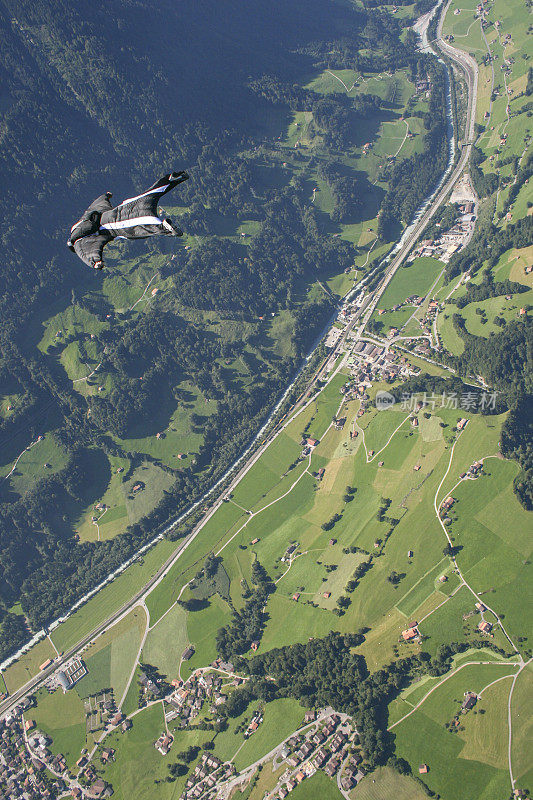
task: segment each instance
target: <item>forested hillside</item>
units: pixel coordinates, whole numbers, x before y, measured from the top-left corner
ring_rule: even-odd
[[[370,186],[365,173],[350,171],[337,160],[372,128],[399,115],[395,92],[383,98],[366,90],[353,98],[303,88],[323,69],[407,69],[412,79],[429,69],[429,58],[415,53],[405,18],[395,19],[389,12],[318,0],[278,2],[225,3],[208,0],[150,4],[141,0],[111,0],[99,14],[89,2],[1,0],[0,111],[2,115],[0,161],[3,269],[0,274],[0,655],[28,637],[27,623],[37,629],[91,588],[212,483],[244,447],[331,312],[331,300],[316,282],[349,272],[358,249],[348,239],[332,235],[332,223],[361,221]],[[93,275],[64,247],[69,228],[95,195],[110,189],[116,201],[141,189],[163,171],[187,167],[192,180],[170,200],[188,235],[185,242],[113,247],[105,276]],[[273,169],[268,155],[289,124],[292,112],[303,109],[313,117],[317,144],[310,157],[293,148],[293,172]],[[336,206],[329,216],[308,201],[315,174],[329,187]],[[96,511],[103,497],[107,526],[102,534]],[[30,451],[35,460],[22,470],[17,458]],[[423,136],[419,150],[427,155],[432,141]],[[380,202],[386,194],[386,183],[374,192]],[[443,134],[428,123],[431,138]],[[137,306],[146,293],[151,305]]]

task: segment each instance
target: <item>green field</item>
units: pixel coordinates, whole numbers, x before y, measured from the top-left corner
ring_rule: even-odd
[[[40,690],[37,696],[37,706],[31,710],[31,718],[35,720],[36,727],[52,738],[53,742],[50,748],[53,754],[62,753],[65,757],[69,770],[75,770],[75,762],[79,759],[81,751],[85,746],[86,739],[85,732],[85,716],[83,704],[76,692],[71,690],[64,693],[59,689],[50,695],[46,690]]]
[[[420,257],[409,263],[402,266],[396,273],[380,300],[379,307],[385,309],[389,309],[396,304],[402,302],[409,296],[414,294],[423,296],[427,293],[443,267],[442,262],[430,257]]]
[[[39,666],[49,659],[54,659],[57,655],[48,638],[46,638],[40,641],[24,654],[15,662],[5,670],[3,674],[7,688],[11,692],[15,691],[37,674],[39,670]]]
[[[119,703],[125,689],[134,664],[137,657],[146,622],[146,615],[142,608],[136,607],[130,614],[98,638],[94,644],[90,645],[84,653],[84,660],[89,673],[76,684],[76,691],[83,698],[96,693],[100,690],[107,688],[113,689],[116,702]]]
[[[157,664],[162,673],[170,680],[176,677],[181,656],[188,643],[187,632],[187,613],[180,605],[174,605],[164,618],[160,620],[157,624],[148,634],[143,650],[142,659],[149,664]]]
[[[365,777],[351,793],[352,800],[388,800],[392,798],[396,800],[424,800],[427,796],[423,789],[413,781],[410,777],[400,774],[389,767],[379,767],[376,771]]]
[[[215,744],[215,753],[223,760],[232,759],[238,749],[239,751],[234,762],[238,770],[242,770],[268,753],[302,724],[304,716],[304,708],[297,702],[291,699],[279,699],[266,704],[264,708],[264,721],[259,727],[248,739],[244,739],[243,734],[235,734],[235,727],[242,724],[244,719],[249,720],[254,706],[250,706],[244,714],[234,720],[230,720],[230,725],[226,731],[217,734],[214,740]]]
[[[466,667],[446,681],[409,717],[394,728],[397,753],[407,759],[416,775],[420,763],[427,763],[430,771],[423,778],[431,789],[451,798],[464,798],[466,791],[471,798],[495,798],[507,792],[508,778],[506,759],[507,733],[502,723],[511,682],[510,678],[499,679],[508,674],[514,674],[517,668],[480,665]],[[462,718],[457,732],[451,732],[443,726],[458,712],[464,691],[483,692],[475,710]],[[497,680],[498,682],[483,691],[484,687]]]
[[[342,796],[337,786],[335,779],[329,779],[321,770],[314,775],[306,780],[291,792],[291,798],[296,798],[296,800],[339,800]]]

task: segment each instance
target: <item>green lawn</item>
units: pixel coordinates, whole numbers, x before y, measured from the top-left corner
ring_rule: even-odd
[[[79,758],[86,741],[85,730],[85,716],[83,704],[76,691],[70,690],[64,693],[59,689],[50,695],[46,690],[40,690],[37,695],[37,706],[33,708],[28,716],[35,720],[37,728],[53,739],[53,744],[49,747],[54,754],[62,753],[65,757],[69,769],[74,770],[76,762]]]
[[[336,779],[329,779],[323,771],[318,771],[315,775],[305,780],[291,792],[291,799],[302,800],[340,800],[342,795],[337,786]]]
[[[40,665],[49,659],[55,659],[56,653],[48,638],[41,640],[9,667],[3,673],[6,685],[10,692],[14,692],[38,673]]]
[[[305,710],[297,701],[290,699],[279,699],[266,704],[264,708],[264,720],[257,730],[249,738],[245,740],[242,733],[235,733],[235,727],[250,719],[257,704],[249,706],[245,713],[234,720],[230,720],[230,725],[227,730],[215,736],[215,754],[224,760],[232,758],[238,749],[239,751],[234,763],[239,771],[243,769],[268,753],[302,724]]]
[[[430,769],[424,779],[431,789],[450,799],[469,797],[482,799],[505,796],[508,773],[506,766],[506,729],[500,722],[505,715],[505,687],[509,692],[511,681],[506,677],[483,692],[475,710],[461,719],[461,728],[454,734],[443,726],[458,712],[465,691],[480,692],[493,681],[513,672],[517,668],[480,665],[466,667],[445,682],[407,719],[394,728],[397,752],[410,762],[413,772],[417,774],[419,764],[427,763]],[[479,709],[486,712],[479,716]]]
[[[378,767],[375,771],[366,776],[351,793],[353,800],[399,800],[424,800],[427,796],[423,789],[408,776],[401,775],[390,767]]]
[[[144,646],[142,657],[143,661],[158,667],[161,673],[167,676],[169,681],[177,677],[179,663],[183,652],[188,644],[187,627],[187,612],[179,605],[174,605],[164,618],[160,620],[154,628],[149,633]]]
[[[86,697],[106,688],[113,688],[116,702],[120,701],[139,651],[140,644],[146,622],[146,614],[142,608],[136,607],[130,614],[97,639],[84,653],[84,660],[89,673],[76,685],[76,690],[81,697]]]
[[[404,265],[398,270],[380,300],[379,307],[387,310],[398,303],[402,302],[409,296],[413,294],[424,296],[432,285],[443,266],[442,262],[430,257],[417,258],[412,262]]]

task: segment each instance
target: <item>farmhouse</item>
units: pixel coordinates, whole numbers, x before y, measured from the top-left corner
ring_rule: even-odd
[[[173,740],[170,736],[165,733],[164,735],[163,733],[155,743],[155,748],[163,755],[167,755]]]
[[[464,693],[464,700],[461,706],[461,710],[463,714],[467,713],[470,710],[476,705],[478,699],[477,694],[473,692],[468,691]]]
[[[402,631],[402,638],[406,641],[410,641],[414,639],[418,636],[419,636],[419,632],[416,626],[415,626]]]
[[[479,630],[485,633],[490,633],[493,627],[491,623],[487,621],[481,621],[477,626]]]

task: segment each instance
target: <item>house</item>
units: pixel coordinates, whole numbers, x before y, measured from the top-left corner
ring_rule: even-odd
[[[413,627],[402,631],[402,638],[406,641],[410,641],[416,638],[419,634],[419,630],[415,627]]]
[[[327,761],[328,757],[328,752],[323,748],[317,751],[313,760],[313,764],[317,769],[323,766],[323,764]]]
[[[340,782],[341,786],[344,791],[349,791],[354,785],[354,778],[352,773],[347,773],[342,777]]]
[[[419,774],[426,774],[429,772],[429,768],[427,764],[423,763],[425,764],[420,765],[419,768]]]
[[[324,476],[325,470],[324,468],[320,468],[318,471],[318,476],[319,480],[322,480],[323,476]]]
[[[91,785],[89,789],[89,793],[92,797],[97,798],[102,797],[107,788],[107,784],[103,779],[99,778]]]
[[[132,728],[132,724],[131,720],[127,719],[126,719],[122,722],[121,726],[122,734],[131,728]]]
[[[340,758],[337,756],[330,760],[324,769],[324,772],[331,778],[336,773],[338,768],[340,764]]]
[[[114,755],[115,751],[114,749],[105,747],[106,748],[103,748],[101,756],[101,760],[105,763],[106,763],[110,760],[114,760]]]
[[[256,652],[259,646],[259,640],[254,640],[253,642],[252,640],[251,647],[252,651]]]
[[[53,663],[52,659],[49,658],[39,666],[39,670],[42,671],[44,670]]]
[[[480,631],[484,633],[490,633],[493,627],[491,623],[483,620],[477,626]]]
[[[313,722],[316,718],[316,713],[314,709],[311,709],[305,712],[304,720],[307,723]]]
[[[467,713],[470,710],[476,705],[478,699],[477,694],[473,692],[468,691],[464,693],[464,700],[461,706],[461,710],[463,714]]]
[[[480,613],[486,610],[486,608],[481,602],[477,602],[475,605],[475,607]]]
[[[165,734],[161,734],[159,738],[155,743],[155,748],[163,755],[167,755],[173,740],[169,735]]]
[[[327,591],[323,593],[323,598],[328,599],[331,597],[331,592]]]
[[[194,655],[195,650],[193,646],[189,645],[185,650],[182,655],[182,660],[187,661]]]
[[[306,439],[306,444],[310,447],[315,447],[319,444],[319,440],[310,437]]]
[[[462,431],[466,425],[468,421],[467,419],[463,418],[461,418],[457,423],[457,425],[456,426],[458,431]]]
[[[298,602],[298,601],[300,597],[300,593],[297,592],[292,595],[292,600],[296,602]]]
[[[253,545],[257,544],[260,540],[259,538],[255,538],[251,541],[251,545]]]
[[[409,558],[412,558],[414,554],[412,550],[409,550],[407,554],[408,559]]]

